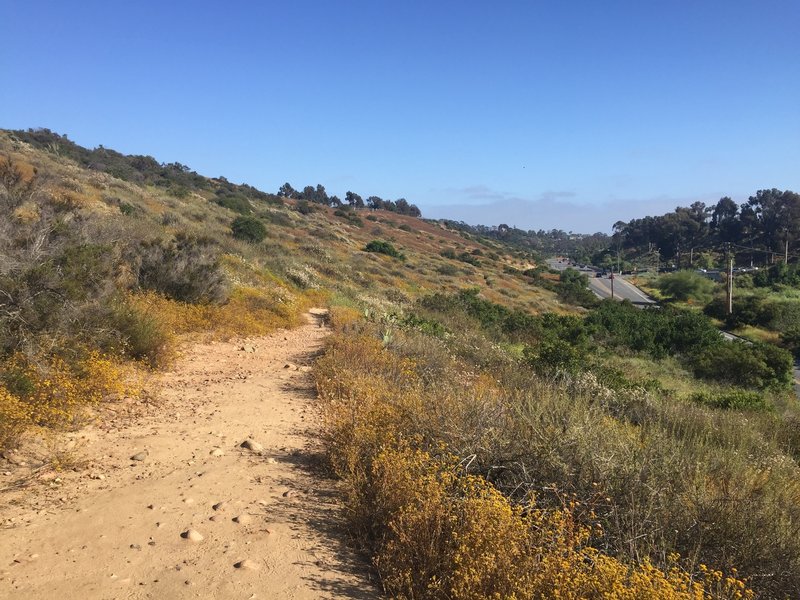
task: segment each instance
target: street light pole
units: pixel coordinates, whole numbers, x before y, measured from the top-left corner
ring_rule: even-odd
[[[611,298],[614,299],[614,275],[613,270],[610,275],[611,285]]]

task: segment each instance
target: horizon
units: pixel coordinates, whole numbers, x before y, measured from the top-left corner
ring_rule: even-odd
[[[383,7],[355,2],[343,7],[312,3],[289,6],[239,5],[219,13],[211,3],[114,7],[92,1],[73,8],[46,2],[28,2],[0,25],[9,47],[24,47],[5,68],[9,85],[0,97],[1,128],[49,128],[86,147],[105,146],[127,154],[148,154],[164,162],[179,162],[206,176],[224,176],[274,193],[286,181],[298,188],[319,183],[341,198],[347,190],[392,199],[403,197],[422,208],[423,216],[491,226],[504,223],[526,229],[608,233],[615,221],[668,212],[699,200],[711,205],[725,195],[740,203],[761,188],[800,189],[800,116],[795,99],[800,91],[800,64],[792,47],[792,26],[800,15],[800,7],[786,0],[764,6],[743,2],[645,6],[621,1],[598,7],[585,3],[543,8],[517,3],[489,9],[450,3]]]

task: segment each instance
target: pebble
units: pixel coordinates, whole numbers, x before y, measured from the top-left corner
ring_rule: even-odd
[[[242,524],[247,524],[252,522],[252,516],[248,514],[244,514],[234,517],[232,520],[237,523]]]
[[[235,568],[243,570],[259,570],[259,565],[254,561],[249,559],[245,559],[234,564]]]
[[[137,461],[143,461],[147,458],[148,454],[146,451],[142,451],[135,454],[130,457],[130,460]]]
[[[193,529],[188,530],[181,533],[181,537],[190,541],[195,542],[199,542],[203,540],[204,536],[197,531]]]
[[[210,453],[211,456],[218,457],[224,456],[225,452],[220,448],[214,448]]]
[[[248,439],[241,443],[241,447],[254,452],[259,452],[263,450],[263,446],[259,443],[253,440]]]
[[[216,511],[224,510],[227,506],[227,502],[223,501],[220,501],[213,505],[212,504],[212,509]]]

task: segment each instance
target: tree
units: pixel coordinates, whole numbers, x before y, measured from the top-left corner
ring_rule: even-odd
[[[365,205],[362,197],[358,194],[351,191],[347,191],[345,197],[345,202],[350,206],[354,208],[363,208]]]
[[[370,196],[366,202],[368,207],[374,210],[379,209],[383,209],[387,208],[384,200],[379,197],[375,196]]]
[[[280,187],[277,196],[284,197],[292,199],[297,197],[298,193],[291,185],[287,182]]]
[[[733,242],[741,236],[741,223],[738,218],[739,207],[731,198],[726,196],[720,199],[713,209],[711,217],[710,228],[711,231],[718,242]]]
[[[752,207],[758,224],[760,241],[769,249],[782,249],[787,260],[790,243],[796,240],[800,234],[800,195],[790,191],[780,191],[774,188],[769,190],[760,190],[748,199],[748,205]]]

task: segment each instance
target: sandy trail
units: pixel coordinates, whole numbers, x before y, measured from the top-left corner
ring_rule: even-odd
[[[362,563],[343,546],[333,483],[312,475],[316,416],[312,404],[315,394],[309,368],[326,333],[319,311],[313,311],[306,326],[260,338],[190,347],[172,371],[164,376],[159,401],[135,419],[118,419],[102,427],[91,427],[73,436],[78,442],[77,454],[85,459],[77,469],[60,473],[39,473],[40,486],[25,490],[12,485],[25,465],[6,464],[0,480],[0,597],[25,599],[164,598],[281,598],[294,599],[378,597]],[[180,536],[193,529],[204,538],[195,542]],[[264,449],[247,450],[240,444],[250,438]]]

